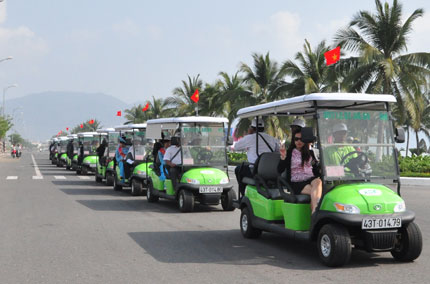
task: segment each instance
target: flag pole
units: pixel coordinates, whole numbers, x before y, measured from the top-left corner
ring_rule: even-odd
[[[200,116],[198,114],[198,101],[197,104],[195,108],[196,114],[196,116]]]

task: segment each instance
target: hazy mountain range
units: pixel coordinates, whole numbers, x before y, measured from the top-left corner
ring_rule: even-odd
[[[116,116],[118,110],[122,110],[123,114],[125,109],[131,106],[115,97],[100,93],[57,92],[45,92],[43,93],[31,94],[20,98],[12,99],[6,101],[6,113],[13,117],[14,126],[11,132],[16,131],[24,137],[33,141],[42,141],[46,140],[67,127],[71,129],[77,125],[90,119],[98,119],[104,127],[109,127],[121,124],[125,121],[123,117]]]

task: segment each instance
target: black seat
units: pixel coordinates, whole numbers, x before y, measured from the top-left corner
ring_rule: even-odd
[[[267,198],[275,200],[279,200],[283,198],[280,193],[278,185],[278,179],[279,175],[277,169],[280,158],[280,154],[277,152],[270,152],[261,154],[254,164],[254,181],[258,192]]]
[[[299,195],[294,194],[294,192],[291,188],[286,179],[284,174],[280,176],[279,175],[278,182],[280,195],[281,195],[285,202],[290,203],[305,204],[310,203],[311,199],[310,200],[310,195],[304,194],[297,194]],[[284,190],[284,186],[288,189],[288,193],[287,194]]]

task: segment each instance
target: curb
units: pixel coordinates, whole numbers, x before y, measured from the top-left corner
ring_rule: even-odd
[[[429,186],[430,184],[430,178],[424,178],[406,177],[401,177],[400,179],[401,185],[406,186]]]

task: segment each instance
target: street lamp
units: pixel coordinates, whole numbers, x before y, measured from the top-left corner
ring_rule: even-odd
[[[6,92],[9,88],[18,87],[18,85],[17,84],[13,84],[8,86],[4,88],[3,89],[3,106],[2,110],[3,114],[3,118],[5,118],[5,98]]]
[[[0,62],[4,62],[3,61],[14,59],[13,58],[12,56],[8,56],[8,57],[1,59],[0,58]]]

